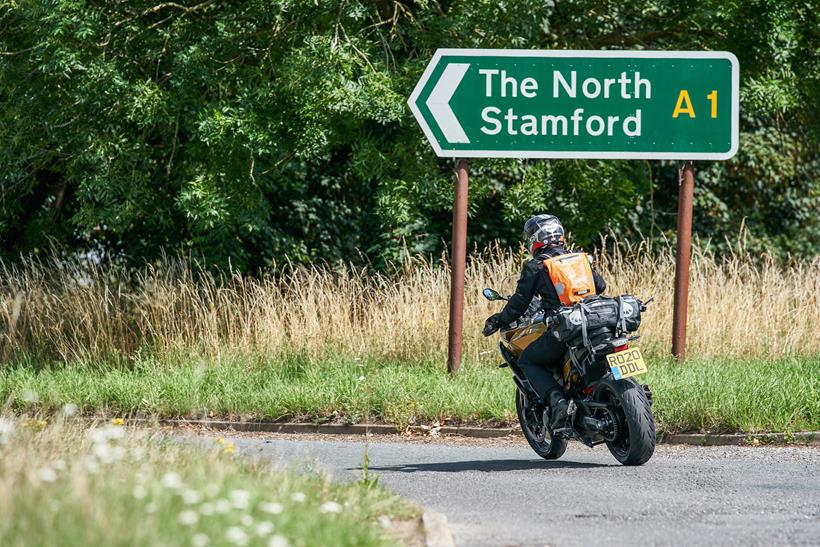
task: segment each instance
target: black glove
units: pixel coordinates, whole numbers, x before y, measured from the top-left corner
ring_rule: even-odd
[[[502,326],[501,321],[501,313],[496,313],[489,317],[485,322],[483,333],[484,337],[489,336],[496,332]]]

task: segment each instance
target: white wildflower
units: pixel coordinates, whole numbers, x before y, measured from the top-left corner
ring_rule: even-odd
[[[181,525],[191,526],[197,523],[199,519],[199,516],[197,512],[190,510],[186,510],[179,513],[177,520]]]
[[[305,501],[306,500],[306,496],[304,493],[300,492],[294,492],[291,497],[294,502],[301,503]]]
[[[225,536],[228,541],[236,545],[242,546],[247,544],[249,539],[248,534],[241,528],[236,526],[227,528]]]
[[[150,514],[155,513],[157,510],[157,505],[154,503],[150,503],[145,506],[145,511]]]
[[[4,444],[11,437],[15,430],[15,424],[12,420],[5,418],[0,418],[0,445]]]
[[[218,513],[226,513],[231,510],[231,505],[227,499],[221,498],[215,502],[215,508]]]
[[[341,507],[338,503],[331,501],[323,503],[318,510],[323,513],[338,513],[341,511]]]
[[[110,446],[105,442],[100,443],[96,443],[93,448],[92,452],[99,462],[104,465],[110,464],[114,461],[112,452]]]
[[[234,490],[228,493],[232,503],[236,508],[240,509],[244,509],[248,507],[250,498],[250,493],[245,490]]]
[[[121,427],[114,425],[108,425],[104,428],[107,438],[110,440],[116,440],[124,438],[125,434],[125,429]]]
[[[210,503],[211,502],[207,502],[202,504],[199,508],[199,512],[204,516],[209,516],[214,514],[215,510],[214,504]]]
[[[67,403],[61,408],[61,412],[62,416],[66,418],[74,416],[78,413],[78,405],[71,403]]]
[[[205,495],[209,498],[213,498],[215,497],[220,493],[220,486],[214,483],[209,483],[204,489]]]
[[[256,527],[256,532],[258,536],[264,536],[268,535],[273,531],[274,527],[272,523],[267,521],[258,523]]]
[[[168,472],[163,475],[161,480],[161,484],[166,488],[174,490],[180,489],[182,486],[182,481],[180,475],[174,472]]]
[[[378,517],[378,521],[381,527],[386,529],[390,527],[392,523],[390,517],[389,517],[385,515],[382,515]]]
[[[113,461],[119,461],[124,459],[126,455],[126,448],[119,446],[115,446],[111,448],[110,454]]]
[[[186,505],[191,505],[199,503],[201,496],[199,492],[195,490],[186,490],[181,493],[183,501]]]
[[[282,504],[274,502],[265,502],[258,505],[259,511],[265,512],[271,514],[280,514],[283,512],[284,508]]]
[[[92,429],[89,433],[91,440],[96,444],[106,444],[111,440],[115,440],[122,439],[125,434],[124,428],[111,425]]]
[[[358,378],[359,383],[360,382],[362,382],[366,379],[363,375]]]
[[[97,460],[94,456],[89,455],[85,460],[84,465],[87,472],[91,474],[96,474],[99,470],[99,464]]]
[[[130,449],[130,459],[136,462],[140,462],[145,459],[146,453],[145,448],[137,446]]]
[[[276,534],[270,537],[268,543],[268,547],[289,547],[289,542],[284,536]]]
[[[94,444],[107,444],[108,440],[105,430],[102,428],[95,428],[90,430],[88,434],[90,438]]]
[[[52,482],[56,481],[57,477],[56,473],[52,468],[48,467],[44,467],[39,469],[37,473],[37,477],[44,482]]]
[[[132,491],[132,494],[135,499],[144,499],[147,495],[147,489],[142,485],[135,485]]]
[[[249,515],[244,515],[241,520],[241,522],[244,526],[248,527],[252,526],[254,522],[253,518]]]
[[[22,400],[29,403],[35,403],[39,401],[38,393],[30,389],[24,389],[21,394]]]
[[[210,542],[210,538],[206,534],[202,533],[196,533],[192,538],[192,545],[195,547],[203,547],[207,546]]]

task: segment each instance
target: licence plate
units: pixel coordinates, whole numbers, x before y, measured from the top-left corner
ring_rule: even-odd
[[[607,355],[607,361],[614,378],[617,380],[634,376],[645,373],[647,369],[645,362],[638,348],[632,348]]]

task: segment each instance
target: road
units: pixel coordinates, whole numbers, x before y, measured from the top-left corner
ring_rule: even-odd
[[[609,545],[820,545],[820,449],[769,447],[764,448],[659,446],[651,461],[641,468],[620,467],[603,446],[592,450],[573,442],[561,460],[549,462],[537,458],[522,441],[403,442],[372,440],[369,447],[370,470],[380,476],[380,484],[400,495],[447,515],[457,546],[540,545],[570,546]],[[327,471],[338,481],[358,478],[365,448],[361,440],[285,438],[270,435],[232,438],[242,452],[274,462]]]

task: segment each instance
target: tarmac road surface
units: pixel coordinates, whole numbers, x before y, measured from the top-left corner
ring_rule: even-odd
[[[394,438],[388,441],[372,438],[369,445],[370,469],[387,489],[446,515],[457,546],[552,545],[820,545],[820,449],[793,447],[709,447],[659,446],[651,460],[642,467],[620,467],[604,446],[589,449],[573,442],[559,461],[546,461],[536,457],[523,440],[403,442]],[[337,480],[353,480],[360,477],[364,451],[363,438],[312,438],[256,434],[231,438],[244,453],[297,467],[326,470]]]

